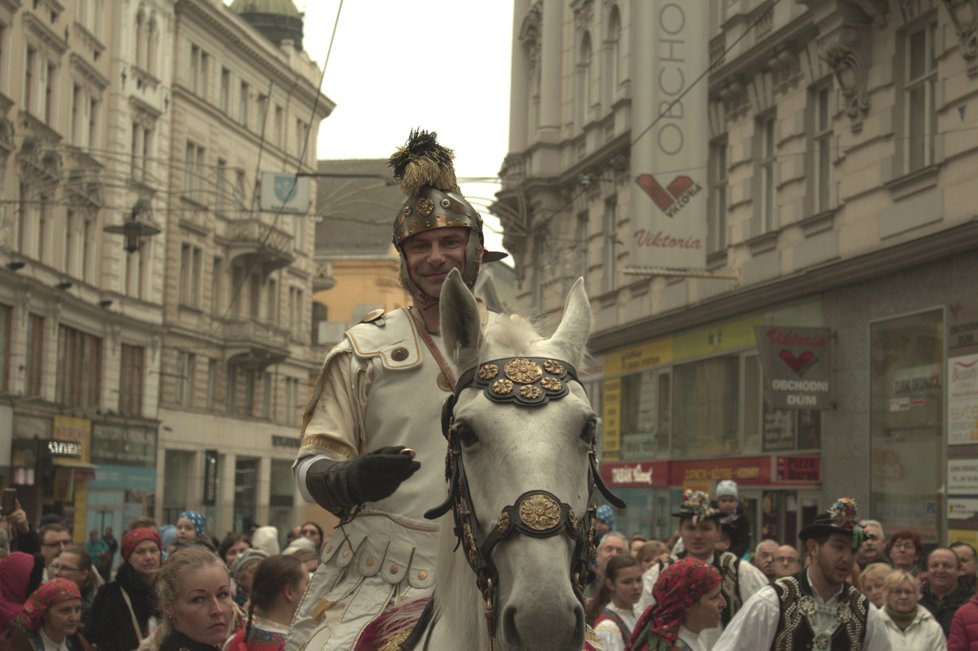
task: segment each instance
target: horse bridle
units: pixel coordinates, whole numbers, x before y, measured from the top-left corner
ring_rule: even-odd
[[[532,490],[524,492],[510,505],[503,508],[488,535],[482,536],[472,502],[462,457],[462,450],[458,429],[455,425],[454,408],[462,391],[469,388],[481,389],[492,402],[511,403],[523,407],[539,407],[568,395],[568,381],[580,382],[573,366],[560,360],[531,357],[513,357],[484,362],[461,376],[452,395],[447,398],[442,411],[442,431],[448,442],[446,477],[449,483],[449,494],[445,502],[425,513],[427,519],[437,519],[452,509],[455,525],[454,532],[476,577],[477,585],[483,597],[490,642],[495,636],[497,605],[498,573],[492,555],[495,546],[519,533],[534,538],[548,538],[565,533],[574,543],[570,574],[574,593],[584,607],[584,587],[592,578],[590,563],[595,554],[596,504],[591,501],[596,487],[612,505],[624,509],[624,503],[607,488],[598,472],[593,434],[589,442],[588,485],[587,509],[581,518],[573,508],[548,491]]]

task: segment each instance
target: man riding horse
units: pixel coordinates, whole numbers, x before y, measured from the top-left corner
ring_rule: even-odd
[[[456,383],[440,334],[439,293],[451,269],[459,269],[468,288],[473,288],[481,264],[501,259],[506,254],[485,251],[481,217],[460,193],[452,164],[453,152],[438,144],[434,133],[415,131],[388,161],[407,198],[394,220],[393,242],[401,258],[400,280],[413,297],[414,306],[389,312],[376,311],[345,333],[344,340],[329,352],[305,412],[302,444],[294,467],[299,491],[307,502],[315,502],[341,518],[341,524],[323,545],[322,561],[298,609],[287,641],[287,649],[349,649],[361,629],[388,606],[426,595],[433,585],[438,526],[422,517],[444,491],[445,442],[440,433],[440,409]],[[483,309],[483,322],[497,318]]]

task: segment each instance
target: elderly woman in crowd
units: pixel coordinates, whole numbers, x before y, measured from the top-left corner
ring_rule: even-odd
[[[920,562],[923,550],[921,540],[916,532],[909,530],[904,530],[896,533],[890,538],[889,554],[892,561],[893,568],[910,572],[916,576],[920,570]]]
[[[920,582],[911,574],[902,570],[894,570],[885,576],[882,588],[884,603],[881,613],[892,651],[946,651],[947,645],[942,629],[927,609],[917,604],[921,594]]]
[[[884,598],[883,589],[885,577],[895,570],[889,564],[882,562],[877,562],[869,565],[863,570],[859,578],[859,587],[868,600],[875,606],[881,609],[884,605]]]
[[[82,627],[87,625],[89,615],[98,589],[102,584],[101,577],[93,566],[92,559],[85,549],[74,546],[69,546],[62,550],[49,567],[52,576],[69,579],[77,584],[81,593],[82,603],[81,619]]]
[[[90,651],[91,647],[79,631],[82,601],[78,586],[72,581],[62,578],[54,578],[38,587],[27,600],[22,611],[15,619],[12,627],[6,631],[0,641],[0,651],[49,651],[53,649],[60,651]]]
[[[269,556],[259,563],[254,576],[253,593],[246,626],[237,632],[226,647],[228,651],[283,651],[293,616],[308,585],[310,576],[297,557],[285,555]]]
[[[157,627],[159,620],[153,594],[155,577],[161,566],[162,541],[155,529],[141,528],[128,531],[123,537],[121,543],[121,554],[124,562],[118,569],[115,580],[99,589],[91,610],[85,634],[91,643],[97,645],[100,651],[132,651]]]
[[[700,631],[720,626],[722,612],[726,604],[721,594],[721,577],[719,571],[711,565],[692,557],[685,557],[663,570],[653,588],[654,605],[646,610],[639,619],[627,648],[632,651],[704,651],[705,648],[699,638]]]
[[[222,560],[212,551],[203,546],[193,545],[176,550],[169,558],[159,573],[156,589],[159,607],[165,616],[160,651],[214,651],[220,648],[229,635],[233,615],[232,600],[228,570]]]

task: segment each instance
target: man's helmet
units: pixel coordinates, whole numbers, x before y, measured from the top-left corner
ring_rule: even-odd
[[[415,299],[422,300],[423,295],[411,280],[406,264],[406,260],[401,244],[408,238],[422,231],[453,227],[462,227],[471,230],[465,253],[465,267],[462,271],[463,280],[469,288],[473,287],[482,261],[491,262],[507,257],[505,252],[484,252],[483,222],[481,217],[462,195],[458,186],[453,165],[454,152],[436,143],[437,133],[417,130],[412,131],[406,144],[398,148],[388,163],[407,198],[396,215],[393,227],[393,243],[401,255],[401,275]],[[439,297],[423,297],[436,302]]]

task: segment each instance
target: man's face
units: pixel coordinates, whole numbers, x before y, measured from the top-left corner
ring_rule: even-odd
[[[864,526],[865,538],[857,553],[857,561],[863,566],[876,562],[884,560],[884,554],[886,542],[879,527],[873,524],[868,524]]]
[[[800,557],[796,548],[789,545],[783,545],[776,549],[773,559],[772,567],[775,576],[780,578],[797,574],[800,570]]]
[[[820,573],[827,584],[834,587],[839,587],[849,579],[855,560],[852,548],[852,540],[850,536],[839,534],[832,534],[824,544],[819,545],[817,541],[811,539],[807,541],[806,546],[810,553],[814,552],[813,561],[811,567],[812,571]]]
[[[616,535],[612,536],[607,536],[602,540],[596,555],[597,566],[603,571],[609,559],[614,556],[624,555],[628,553],[627,542],[623,539]]]
[[[957,580],[960,575],[958,558],[951,550],[943,549],[935,549],[928,558],[927,569],[927,579],[933,591],[940,595],[949,594],[957,586]]]
[[[64,549],[72,544],[72,539],[69,531],[56,531],[50,530],[45,532],[40,542],[41,548],[41,553],[44,559],[46,567],[50,565]]]
[[[975,577],[976,573],[976,560],[971,548],[961,545],[952,548],[954,552],[961,564],[961,576],[971,577]]]
[[[685,550],[692,556],[701,560],[706,560],[712,558],[720,531],[718,521],[711,519],[694,523],[691,518],[681,520],[680,533]]]
[[[470,232],[466,227],[451,227],[422,231],[402,241],[401,246],[410,280],[421,292],[434,299],[440,296],[441,287],[451,269],[455,268],[462,272],[465,265],[465,252]]]
[[[766,576],[770,578],[776,576],[773,565],[775,554],[778,549],[777,543],[771,542],[762,542],[758,544],[755,552],[755,556],[752,562]]]

